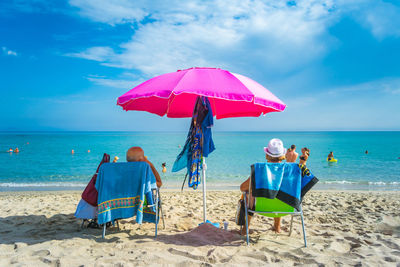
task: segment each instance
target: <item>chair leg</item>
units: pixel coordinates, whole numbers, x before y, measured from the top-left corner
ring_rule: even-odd
[[[165,224],[164,216],[162,207],[162,203],[161,196],[158,190],[159,198],[159,203],[160,203],[159,207],[161,214],[161,218],[163,223],[163,227],[164,231],[166,229]]]
[[[156,199],[155,203],[156,209],[155,215],[156,213],[155,224],[155,237],[157,237],[158,228],[159,214],[159,198],[158,191],[157,189],[156,195]]]
[[[247,201],[247,195],[245,192],[244,196],[245,208],[245,215],[246,221],[245,219],[246,227],[246,240],[248,246],[249,244],[249,235],[248,220],[248,216]]]
[[[105,237],[106,227],[106,223],[104,223],[103,226],[102,238],[104,239]]]
[[[301,219],[302,225],[303,235],[305,247],[307,247],[306,233],[304,223],[303,213],[301,210]]]
[[[162,219],[163,227],[164,231],[166,229],[165,224],[164,216],[162,208],[162,205],[160,205],[161,219]]]
[[[289,236],[291,236],[293,228],[293,221],[294,217],[295,216],[291,215],[291,219],[290,226]]]
[[[87,220],[85,219],[82,220],[81,229],[83,229],[85,221]]]

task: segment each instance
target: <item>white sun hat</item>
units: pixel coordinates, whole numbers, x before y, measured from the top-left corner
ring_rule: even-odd
[[[272,157],[280,157],[285,155],[286,154],[286,150],[283,146],[283,142],[279,139],[275,138],[273,139],[271,139],[268,144],[268,147],[264,147],[264,152],[268,155]]]

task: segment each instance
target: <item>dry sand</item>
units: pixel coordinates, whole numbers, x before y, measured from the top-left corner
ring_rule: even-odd
[[[166,230],[160,227],[159,236],[154,239],[154,224],[136,225],[132,219],[121,220],[121,231],[114,227],[108,230],[105,241],[101,237],[101,229],[80,229],[80,222],[73,215],[81,194],[77,192],[42,192],[0,193],[0,266],[16,265],[21,266],[130,266],[164,265],[195,266],[203,265],[249,265],[253,266],[266,265],[287,266],[299,264],[319,266],[400,266],[400,192],[356,192],[312,191],[307,195],[303,205],[308,242],[308,247],[304,248],[299,217],[295,217],[294,231],[290,238],[287,233],[289,217],[284,217],[282,233],[276,234],[271,230],[272,219],[256,215],[252,222],[251,244],[247,246],[244,238],[238,235],[239,227],[235,225],[234,220],[236,206],[240,193],[236,191],[208,192],[208,208],[210,221],[221,223],[225,220],[229,221],[229,232],[209,225],[197,226],[202,219],[202,196],[200,190],[194,192],[163,192],[164,211],[166,219]]]

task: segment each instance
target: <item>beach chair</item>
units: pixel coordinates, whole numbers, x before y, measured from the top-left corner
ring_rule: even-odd
[[[101,166],[96,183],[96,188],[98,191],[98,223],[102,225],[103,230],[102,237],[105,238],[107,225],[110,221],[113,225],[115,221],[119,230],[119,225],[118,220],[125,219],[136,216],[136,222],[140,224],[143,222],[150,222],[155,223],[155,237],[157,237],[158,231],[158,226],[161,212],[162,221],[165,227],[161,204],[160,192],[156,185],[156,181],[149,165],[145,162],[126,162],[122,163],[106,163]]]
[[[270,199],[270,198],[255,196],[255,201],[254,210],[250,209],[247,204],[248,198],[248,193],[244,191],[243,196],[245,207],[245,216],[246,238],[247,246],[249,243],[249,236],[248,217],[248,213],[252,213],[253,215],[257,213],[263,216],[275,218],[276,217],[281,217],[291,215],[291,220],[290,225],[289,236],[291,236],[293,228],[293,219],[295,215],[299,215],[301,219],[303,235],[304,243],[305,247],[307,247],[307,243],[303,212],[301,202],[298,206],[298,210],[293,207],[276,198]],[[251,177],[250,182],[255,180],[254,165],[252,165]],[[249,191],[253,193],[252,189]]]
[[[153,203],[155,203],[150,205],[147,203],[145,203],[143,209],[150,209],[154,208],[155,210],[156,217],[155,224],[155,237],[157,237],[158,233],[158,226],[160,215],[161,212],[161,217],[163,224],[163,229],[165,229],[164,214],[163,216],[162,208],[162,204],[160,194],[160,192],[158,188],[154,188],[156,189],[152,189]],[[104,239],[106,234],[107,223],[103,224],[102,238]],[[112,222],[113,226],[116,222],[118,230],[120,230],[119,223],[119,219],[117,219]]]

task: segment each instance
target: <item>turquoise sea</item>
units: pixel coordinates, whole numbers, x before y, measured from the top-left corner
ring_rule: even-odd
[[[250,174],[250,164],[264,161],[263,148],[271,138],[281,138],[286,148],[294,144],[299,148],[306,146],[310,148],[311,154],[307,166],[320,180],[318,188],[331,189],[400,190],[400,132],[213,132],[216,149],[207,159],[207,182],[209,188],[235,188]],[[171,173],[171,168],[186,139],[186,132],[18,132],[2,132],[0,136],[0,191],[17,190],[54,190],[83,188],[93,175],[104,152],[119,157],[121,161],[125,161],[125,151],[132,146],[141,146],[149,158],[161,172],[161,164],[166,161],[168,171],[162,177],[166,187],[176,188],[181,186],[185,172]],[[327,163],[326,158],[331,150],[338,159],[338,163]],[[20,153],[6,153],[10,147],[20,149]],[[76,152],[71,155],[71,148]],[[365,154],[366,149],[369,153]]]

